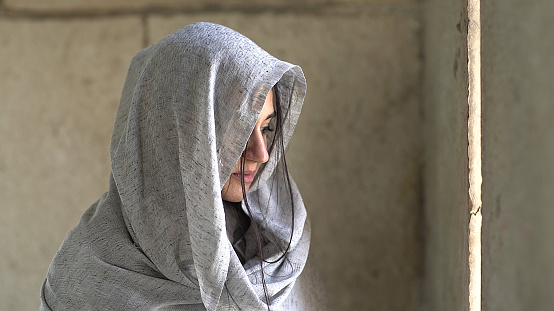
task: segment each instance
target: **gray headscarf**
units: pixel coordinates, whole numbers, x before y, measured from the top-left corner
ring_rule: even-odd
[[[129,309],[170,310],[267,310],[259,258],[253,258],[242,265],[227,238],[221,191],[245,147],[263,106],[265,98],[273,86],[277,88],[285,119],[283,125],[284,143],[288,143],[299,115],[306,91],[305,77],[299,67],[274,58],[247,38],[228,28],[210,23],[196,23],[182,29],[138,53],[132,60],[123,91],[116,119],[110,148],[112,169],[108,191],[84,213],[80,222],[66,237],[51,265],[42,289],[42,310],[125,310]],[[278,154],[271,154],[248,195],[253,221],[259,225],[264,242],[264,275],[272,311],[282,308],[297,278],[302,271],[308,254],[310,231],[305,209],[296,187],[292,182],[292,197],[286,187]],[[282,255],[291,240],[286,259],[271,263]]]

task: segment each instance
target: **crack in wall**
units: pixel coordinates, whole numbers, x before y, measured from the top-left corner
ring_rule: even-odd
[[[148,24],[148,16],[147,14],[143,14],[141,17],[141,22],[143,30],[142,33],[143,34],[142,39],[142,47],[145,48],[149,46],[150,44],[150,36]]]
[[[481,240],[482,218],[481,212],[482,202],[482,195],[481,191],[482,183],[482,155],[481,136],[482,132],[481,125],[481,61],[480,57],[481,49],[480,42],[481,38],[480,19],[480,0],[469,0],[467,8],[468,17],[467,32],[468,66],[468,139],[469,181],[470,217],[468,230],[469,234],[469,256],[468,260],[469,270],[469,311],[481,311]]]

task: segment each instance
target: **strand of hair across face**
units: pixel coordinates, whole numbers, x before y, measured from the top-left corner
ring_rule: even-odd
[[[280,95],[280,91],[277,87],[273,87],[272,90],[274,94],[276,117],[276,129],[274,138],[269,149],[269,154],[271,154],[277,140],[277,152],[280,152],[276,156],[283,164],[283,175],[285,179],[290,197],[291,217],[291,234],[286,248],[280,257],[273,261],[269,261],[263,260],[267,263],[275,263],[285,258],[291,246],[294,233],[295,223],[294,202],[291,179],[288,173],[288,169],[284,149],[284,143],[282,127],[285,117],[283,117]],[[292,98],[290,93],[288,98]],[[287,109],[287,114],[291,110]],[[290,102],[288,107],[290,108]]]
[[[262,283],[265,298],[268,311],[271,311],[269,304],[269,294],[267,289],[267,285],[265,281],[265,276],[263,268],[263,247],[261,235],[258,225],[255,221],[251,221],[251,224],[254,228],[257,243],[258,253],[258,257],[260,260],[260,264]],[[251,209],[248,203],[248,200],[246,196],[246,188],[244,178],[244,166],[246,161],[244,154],[240,159],[240,164],[241,168],[240,172],[241,180],[241,184],[243,195],[243,200],[250,217],[252,220],[252,214]],[[245,149],[245,151],[248,146],[248,142]]]
[[[269,148],[268,153],[273,155],[273,150],[276,144],[277,146],[277,154],[275,156],[282,162],[283,166],[282,168],[285,182],[290,196],[291,219],[292,221],[291,230],[291,234],[286,248],[278,258],[273,261],[266,261],[263,254],[263,247],[262,236],[258,224],[254,221],[251,221],[251,225],[254,226],[254,230],[257,242],[258,256],[260,263],[262,284],[267,307],[268,310],[271,311],[270,306],[270,300],[266,282],[263,264],[264,262],[272,264],[285,259],[290,249],[294,232],[295,217],[294,200],[292,188],[292,183],[288,171],[288,167],[286,161],[284,149],[283,126],[283,121],[287,118],[283,116],[279,92],[277,87],[273,87],[272,90],[274,93],[274,107],[276,114],[276,125],[275,134]],[[243,154],[240,159],[240,165],[241,169],[240,173],[241,179],[241,185],[244,203],[250,218],[252,220],[252,213],[246,194],[246,187],[244,179],[245,161],[246,163],[245,155]],[[244,149],[245,151],[248,147],[248,142]],[[287,115],[290,110],[291,109],[287,109]]]

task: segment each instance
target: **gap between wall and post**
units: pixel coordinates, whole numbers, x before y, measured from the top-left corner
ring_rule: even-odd
[[[481,311],[481,238],[482,218],[481,209],[482,205],[481,190],[482,183],[481,124],[481,43],[480,0],[469,0],[467,9],[468,11],[468,32],[467,37],[468,59],[468,143],[469,180],[470,218],[468,231],[469,237],[469,258],[468,262],[469,268],[469,311]]]

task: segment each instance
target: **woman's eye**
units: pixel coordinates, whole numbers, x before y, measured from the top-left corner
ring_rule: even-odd
[[[262,128],[262,132],[273,132],[274,130],[274,129],[271,125],[267,125],[269,126],[266,126]]]

